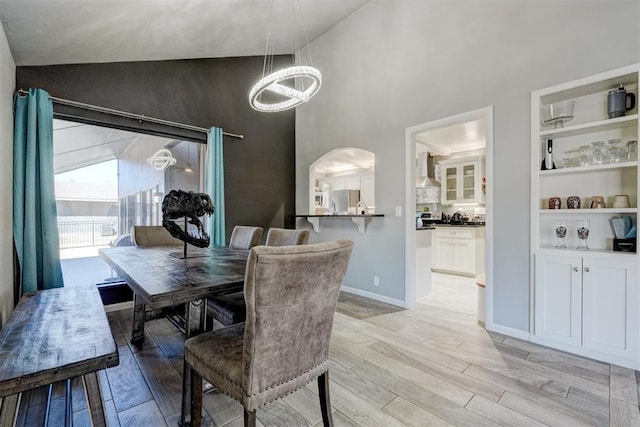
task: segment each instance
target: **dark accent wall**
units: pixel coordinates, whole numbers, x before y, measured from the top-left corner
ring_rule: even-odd
[[[206,128],[217,126],[228,132],[245,135],[243,140],[225,136],[224,148],[227,242],[234,224],[255,225],[265,227],[293,227],[295,210],[295,114],[294,110],[277,113],[260,113],[253,110],[248,103],[248,94],[251,87],[262,75],[263,57],[227,58],[92,64],[16,67],[16,88],[42,88],[52,96]],[[90,123],[201,142],[207,141],[205,134],[60,105],[54,103],[54,114],[60,118],[69,118]],[[276,62],[288,61],[290,57],[277,57]]]

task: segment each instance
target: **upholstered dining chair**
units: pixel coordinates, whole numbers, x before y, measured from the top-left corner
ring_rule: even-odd
[[[259,244],[263,233],[263,227],[243,226],[235,226],[230,237],[229,247],[240,249],[250,249]]]
[[[247,263],[244,288],[247,310],[245,322],[199,335],[186,340],[184,356],[187,363],[184,375],[191,375],[191,420],[193,426],[201,426],[202,394],[202,378],[206,379],[224,393],[241,402],[244,407],[245,426],[255,426],[257,408],[287,395],[317,378],[324,427],[333,425],[330,404],[328,366],[329,348],[334,314],[341,285],[345,275],[353,246],[352,240],[341,240],[308,245],[275,247],[258,246],[251,249]]]
[[[208,314],[223,325],[228,326],[245,321],[246,310],[243,291],[219,296],[208,299]],[[309,236],[309,230],[301,230],[274,228],[270,228],[267,234],[266,243],[267,246],[277,246],[300,245],[307,244]]]
[[[174,237],[162,226],[133,226],[131,230],[131,240],[136,246],[145,247],[176,245],[183,245],[182,241]]]
[[[307,244],[310,234],[309,230],[283,229],[281,228],[270,228],[268,231],[265,244],[268,246],[302,245]]]

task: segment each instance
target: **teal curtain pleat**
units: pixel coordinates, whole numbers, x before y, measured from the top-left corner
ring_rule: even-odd
[[[59,254],[59,244],[54,184],[53,153],[53,107],[48,93],[40,89],[30,89],[27,96],[16,96],[14,103],[15,120],[14,127],[13,235],[19,266],[19,274],[16,286],[16,296],[31,291],[61,287],[63,283]]]
[[[223,149],[223,135],[222,128],[212,127],[207,134],[207,154],[205,164],[205,191],[211,198],[215,208],[214,214],[208,219],[208,227],[211,238],[211,245],[222,245],[226,244],[225,211],[224,176]]]

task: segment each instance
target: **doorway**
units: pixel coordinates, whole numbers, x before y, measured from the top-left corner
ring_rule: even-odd
[[[417,231],[415,214],[418,200],[416,190],[416,159],[420,150],[433,152],[437,159],[455,164],[458,158],[463,168],[464,160],[473,158],[483,162],[481,172],[482,198],[469,196],[464,190],[464,171],[462,181],[458,180],[459,189],[451,190],[451,183],[457,181],[452,172],[441,169],[441,179],[445,180],[440,189],[446,191],[445,196],[459,190],[458,198],[460,203],[453,203],[449,200],[441,206],[443,216],[457,210],[469,214],[470,219],[484,218],[484,270],[485,276],[484,307],[486,328],[491,330],[493,322],[492,310],[493,302],[493,223],[492,218],[493,196],[493,106],[410,127],[405,130],[406,176],[406,223],[405,240],[406,244],[405,283],[405,307],[410,308],[414,306],[417,298],[423,295],[424,284],[417,282],[423,279],[421,268],[430,270],[432,255],[426,255],[429,259],[425,260],[425,254],[431,254],[434,242],[431,233],[426,239],[423,231]],[[484,148],[477,144],[483,135],[457,142],[468,146],[460,146],[453,152],[440,142],[442,136],[452,135],[465,130],[471,133],[480,129],[484,134]],[[429,205],[432,210],[435,205]]]

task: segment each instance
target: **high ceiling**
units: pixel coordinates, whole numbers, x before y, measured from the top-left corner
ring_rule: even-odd
[[[267,36],[270,32],[276,39],[276,53],[292,53],[289,38],[293,24],[298,21],[288,18],[287,8],[291,0],[276,0],[276,19],[271,19],[271,0],[0,0],[0,16],[16,65],[42,65],[226,57],[264,55]],[[371,0],[296,0],[300,7],[309,42],[323,34]]]

